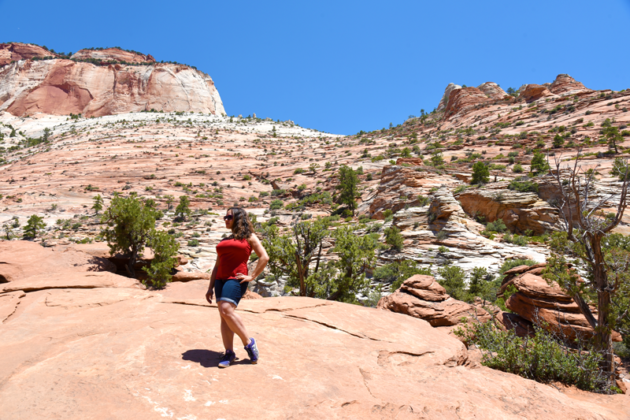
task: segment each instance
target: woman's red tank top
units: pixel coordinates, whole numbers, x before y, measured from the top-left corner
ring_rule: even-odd
[[[248,276],[248,269],[247,264],[252,251],[252,249],[249,243],[246,239],[241,240],[235,239],[224,239],[217,245],[216,249],[220,262],[216,278],[223,280],[230,278],[234,278],[238,272]]]

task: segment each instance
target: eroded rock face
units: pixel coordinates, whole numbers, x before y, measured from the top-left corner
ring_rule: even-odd
[[[538,234],[555,228],[559,218],[557,209],[553,207],[533,193],[523,193],[510,190],[498,190],[468,189],[456,196],[466,213],[471,216],[482,215],[487,222],[493,222],[501,218],[511,231],[519,233],[530,230]]]
[[[143,111],[153,109],[166,112],[177,111],[187,111],[223,115],[225,111],[219,94],[210,76],[184,65],[158,64],[143,66],[112,65],[100,66],[89,63],[58,59],[41,61],[22,61],[7,65],[0,69],[0,111],[6,111],[17,116],[32,115],[39,112],[56,115],[81,114],[88,117]]]
[[[72,57],[74,59],[93,59],[107,61],[118,61],[130,63],[154,63],[155,59],[150,55],[146,55],[134,52],[126,51],[116,48],[106,48],[108,49],[94,50],[85,49],[77,51]]]
[[[577,81],[567,74],[559,74],[549,88],[549,90],[554,94],[574,94],[586,92],[590,92],[591,90],[586,88],[582,83]]]
[[[486,82],[477,87],[480,90],[491,100],[497,100],[504,99],[507,94],[500,86],[493,82]]]
[[[438,175],[431,172],[423,171],[416,171],[414,168],[394,165],[383,167],[381,175],[381,180],[376,193],[369,207],[369,213],[372,218],[383,219],[383,211],[390,209],[395,212],[406,207],[419,206],[418,195],[427,195],[432,188],[444,185],[454,185],[457,181],[451,177],[444,175]],[[413,164],[412,159],[400,159],[401,163],[408,163]]]
[[[437,108],[437,111],[441,111],[445,109],[449,100],[450,93],[454,90],[461,89],[462,87],[453,83],[449,83],[449,84],[446,88],[444,93]]]
[[[525,101],[529,103],[542,98],[553,95],[546,86],[535,84],[527,84],[520,92],[520,96],[525,99]]]
[[[541,275],[546,264],[538,264],[531,267],[524,266],[516,267],[506,273],[506,277],[499,292],[501,296],[510,285],[514,286],[518,291],[509,297],[505,305],[517,314],[533,323],[541,325],[545,324],[551,331],[562,334],[572,341],[577,337],[592,338],[594,333],[587,320],[581,313],[576,303],[554,282],[549,284]],[[621,336],[614,331],[613,341],[621,341]]]
[[[483,91],[474,87],[467,87],[459,89],[450,92],[448,103],[445,109],[445,118],[449,118],[450,116],[454,115],[468,107],[488,101],[489,99]]]
[[[0,66],[11,63],[12,61],[16,61],[30,59],[37,57],[37,58],[55,56],[57,55],[37,45],[20,43],[0,43]]]
[[[435,327],[458,325],[463,317],[470,319],[475,317],[483,322],[490,319],[488,312],[483,309],[450,297],[445,290],[432,276],[420,275],[415,275],[404,281],[399,290],[380,299],[377,308],[407,315],[425,320]]]

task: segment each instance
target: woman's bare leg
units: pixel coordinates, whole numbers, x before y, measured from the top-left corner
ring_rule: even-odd
[[[224,301],[219,301],[218,304],[219,310],[223,320],[226,322],[229,328],[232,332],[237,334],[241,339],[244,346],[248,345],[250,341],[249,336],[241,319],[235,312],[236,305],[230,302]]]
[[[234,333],[230,328],[227,323],[223,318],[223,316],[221,316],[221,333],[224,346],[226,350],[233,350],[233,345]]]

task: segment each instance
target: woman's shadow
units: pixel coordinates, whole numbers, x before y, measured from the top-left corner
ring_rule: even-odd
[[[194,349],[192,350],[188,350],[182,353],[182,359],[186,361],[190,361],[198,363],[205,368],[217,367],[220,360],[224,353],[205,349]],[[239,364],[246,364],[250,361],[246,360],[240,360],[238,359],[231,363],[232,365]]]

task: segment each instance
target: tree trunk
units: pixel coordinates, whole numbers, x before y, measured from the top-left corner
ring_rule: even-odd
[[[598,326],[595,337],[595,344],[598,352],[604,356],[603,367],[605,373],[610,377],[611,381],[614,380],[615,369],[614,364],[614,357],[612,345],[612,334],[608,319],[610,311],[611,299],[609,293],[600,289],[598,292]]]
[[[598,324],[595,330],[595,345],[597,350],[604,358],[602,365],[604,372],[609,376],[611,381],[614,380],[614,357],[612,347],[612,329],[609,322],[611,307],[611,297],[608,291],[609,286],[604,261],[603,254],[601,250],[601,237],[594,237],[591,242],[595,264],[593,272],[598,299]]]
[[[134,267],[137,260],[138,253],[138,249],[136,248],[132,248],[132,251],[130,256],[129,261],[126,267],[128,274],[133,278],[135,278],[135,272]]]

